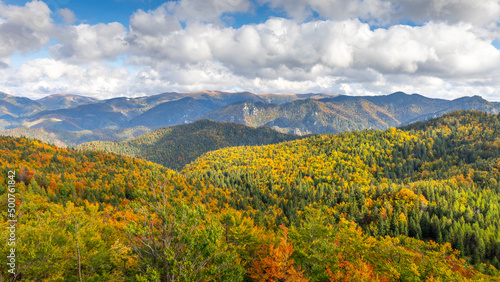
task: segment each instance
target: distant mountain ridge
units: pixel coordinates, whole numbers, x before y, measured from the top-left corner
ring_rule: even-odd
[[[53,110],[62,109],[66,109],[76,107],[80,105],[97,103],[101,100],[95,98],[77,95],[61,94],[53,94],[55,95],[50,95],[43,98],[37,101],[48,109]]]
[[[169,92],[156,95],[136,98],[127,98],[123,97],[101,100],[75,95],[57,94],[36,100],[0,93],[0,130],[4,129],[2,134],[10,135],[19,134],[20,128],[30,138],[30,129],[44,129],[60,136],[54,132],[102,131],[101,137],[91,134],[95,140],[113,140],[106,134],[106,130],[113,130],[115,135],[120,135],[120,131],[129,131],[134,128],[146,128],[151,129],[188,123],[203,119],[209,119],[221,122],[232,122],[254,127],[267,126],[284,133],[306,134],[331,133],[372,128],[377,129],[384,129],[436,117],[455,110],[478,110],[490,113],[499,113],[500,103],[489,102],[478,96],[460,98],[453,100],[435,99],[416,94],[411,95],[399,92],[381,96],[357,96],[335,95],[320,93],[298,94],[257,94],[245,92],[201,91],[200,92],[184,93]],[[57,139],[66,144],[79,144],[78,138]]]
[[[489,113],[498,113],[500,109],[500,103],[489,102],[478,96],[458,98],[454,100],[434,99],[415,94],[409,95],[401,92],[397,92],[392,94],[383,96],[352,96],[340,95],[330,98],[298,100],[282,104],[268,104],[248,102],[232,104],[212,111],[201,117],[222,122],[236,122],[256,127],[261,126],[269,126],[286,133],[335,133],[353,130],[371,129],[385,129],[389,127],[394,127],[439,116],[457,110],[477,110]]]

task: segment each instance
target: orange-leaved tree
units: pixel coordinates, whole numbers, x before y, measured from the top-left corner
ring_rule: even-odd
[[[286,282],[302,282],[309,281],[309,279],[303,276],[303,271],[300,270],[300,266],[294,266],[294,261],[291,257],[294,251],[292,243],[288,241],[288,230],[284,225],[280,225],[283,232],[281,240],[277,246],[271,245],[267,248],[263,247],[259,254],[259,258],[254,263],[252,268],[250,268],[249,273],[250,277],[255,279],[258,281],[264,281],[269,282],[273,281]]]

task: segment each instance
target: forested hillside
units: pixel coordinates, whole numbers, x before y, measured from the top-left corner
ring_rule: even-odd
[[[16,243],[16,266],[14,275],[7,264],[0,264],[0,280],[50,281],[54,280],[83,281],[470,281],[498,281],[499,221],[500,117],[477,112],[457,112],[438,119],[404,128],[381,131],[370,130],[332,135],[320,135],[273,145],[231,147],[204,154],[179,173],[150,162],[110,154],[62,149],[33,140],[0,136],[0,161],[2,166],[0,184],[0,208],[4,219],[0,224],[0,237],[10,237],[7,220],[8,194],[15,195]],[[1,244],[1,256],[6,257],[11,251],[9,245]],[[8,177],[10,171],[15,171],[15,177]],[[9,187],[15,181],[15,192]]]
[[[0,141],[0,160],[2,172],[0,180],[3,184],[6,179],[7,171],[15,169],[17,172],[16,176],[18,184],[24,184],[27,190],[40,194],[49,200],[58,203],[64,203],[71,201],[78,205],[86,201],[95,203],[112,204],[117,206],[134,198],[134,191],[147,188],[150,180],[150,174],[168,174],[168,170],[158,165],[149,162],[98,152],[79,152],[72,149],[64,149],[49,145],[33,139],[2,137]],[[5,186],[0,187],[2,193],[6,192]]]
[[[136,157],[160,164],[173,169],[182,169],[183,166],[194,160],[206,152],[226,147],[235,146],[272,144],[300,138],[299,136],[284,134],[268,128],[253,128],[238,124],[230,123],[221,123],[208,120],[201,120],[193,123],[158,129],[133,139],[111,142],[95,141],[80,145],[76,148],[83,150],[97,150],[111,153],[115,153],[131,157]]]
[[[185,172],[190,179],[202,179],[227,192],[212,192],[224,203],[246,212],[259,222],[268,226],[297,224],[301,222],[301,214],[308,206],[318,204],[327,206],[336,219],[344,218],[356,223],[368,234],[376,236],[406,236],[443,243],[448,242],[473,262],[489,261],[499,267],[498,260],[500,256],[500,138],[500,121],[498,115],[461,111],[427,122],[419,123],[400,129],[392,128],[386,131],[369,130],[331,135],[320,135],[301,140],[260,147],[239,147],[225,149],[209,153],[186,167]]]

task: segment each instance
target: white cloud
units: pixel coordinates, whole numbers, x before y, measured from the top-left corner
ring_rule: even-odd
[[[138,37],[132,43],[139,58],[137,62],[142,63],[148,62],[154,67],[166,62],[184,65],[210,61],[219,62],[236,74],[252,78],[258,77],[269,78],[275,77],[312,79],[306,73],[311,73],[313,67],[321,67],[324,72],[329,69],[331,74],[351,68],[356,69],[371,69],[383,74],[400,73],[412,73],[418,75],[434,75],[438,77],[455,78],[486,75],[500,66],[500,51],[493,47],[490,42],[475,35],[470,24],[451,25],[431,22],[421,27],[415,27],[399,25],[384,29],[370,30],[370,26],[353,19],[341,22],[329,21],[319,21],[299,23],[289,20],[274,18],[262,24],[244,26],[238,29],[222,28],[212,25],[197,24],[175,32],[155,37]]]
[[[86,24],[81,24],[74,26],[67,26],[60,28],[60,32],[57,36],[59,43],[51,47],[50,50],[54,57],[75,63],[86,63],[106,59],[113,60],[118,56],[126,53],[128,49],[128,45],[125,39],[127,32],[126,28],[121,23],[113,22],[114,23],[92,25]]]
[[[111,98],[118,94],[127,95],[128,83],[130,75],[126,69],[122,67],[112,67],[106,64],[100,63],[91,63],[86,66],[79,66],[52,59],[45,58],[41,59],[30,60],[14,71],[0,70],[0,84],[5,88],[3,91],[16,95],[27,96],[33,98],[40,98],[48,94],[61,93],[82,93],[87,95],[105,98]]]
[[[5,5],[0,0],[0,60],[5,63],[9,61],[8,59],[14,52],[19,51],[25,53],[37,50],[48,44],[53,27],[52,19],[50,16],[51,11],[44,2],[38,1],[28,2],[25,6]]]
[[[407,0],[396,0],[400,2],[399,9],[400,17],[407,17],[417,22],[423,22],[427,20],[444,21],[451,23],[467,22],[477,25],[486,25],[492,23],[496,23],[500,21],[500,1],[496,0],[425,0],[421,1]]]
[[[183,0],[176,2],[167,2],[156,9],[147,11],[139,10],[131,15],[128,29],[119,23],[97,24],[55,25],[50,17],[50,11],[43,2],[29,2],[25,7],[0,5],[0,30],[0,85],[13,93],[50,93],[59,92],[82,93],[99,93],[103,95],[124,95],[151,94],[167,91],[193,91],[207,89],[286,93],[322,92],[358,94],[383,94],[400,90],[433,95],[454,97],[483,91],[487,98],[500,97],[500,51],[491,45],[491,41],[499,36],[500,32],[496,25],[497,1],[472,2],[468,0],[425,0],[419,9],[410,9],[415,1],[403,0],[399,2],[382,0],[346,1],[297,0],[293,1],[269,0],[271,6],[284,9],[296,19],[271,18],[262,23],[245,25],[238,28],[224,26],[220,21],[221,16],[248,11],[253,8],[248,0]],[[26,62],[19,68],[8,67],[14,52],[28,52],[47,45],[51,37],[57,40],[57,44],[49,47],[50,58],[42,58]],[[386,23],[406,17],[422,24],[418,26],[394,25],[383,28],[373,28],[369,23]],[[297,21],[298,18],[306,18],[314,11],[328,20]],[[69,22],[75,19],[71,10],[61,9],[57,13]],[[489,9],[481,18],[476,14],[485,9]],[[22,18],[23,13],[34,18]]]
[[[295,19],[302,21],[316,13],[321,17],[328,19],[341,20],[356,18],[372,23],[382,25],[393,23],[398,23],[402,20],[410,20],[417,23],[424,23],[428,21],[443,21],[451,23],[467,22],[479,25],[485,25],[499,22],[500,18],[500,2],[496,0],[421,0],[417,1],[413,0],[260,0],[261,3],[268,3],[272,8],[284,10],[289,15]]]
[[[46,32],[50,31],[53,25],[52,23],[52,19],[50,16],[51,11],[45,3],[41,1],[33,1],[27,3],[24,7],[13,5],[6,5],[0,2],[0,17],[5,18],[10,24],[22,26],[30,29],[36,31],[42,31]]]
[[[313,13],[317,13],[321,17],[341,21],[353,18],[358,18],[372,22],[385,24],[395,12],[394,9],[395,4],[393,1],[377,0],[291,0],[260,0],[261,3],[269,4],[273,9],[282,9],[293,18],[300,21],[305,20],[313,15]]]
[[[493,47],[487,37],[476,35],[477,30],[470,24],[452,24],[430,22],[422,26],[415,27],[400,25],[372,30],[368,25],[357,20],[335,21],[314,21],[303,23],[277,18],[255,25],[249,25],[236,29],[207,24],[196,24],[163,36],[148,38],[147,48],[137,49],[134,60],[138,65],[148,64],[151,68],[147,76],[148,84],[138,84],[151,89],[172,89],[189,91],[207,89],[231,89],[238,88],[260,92],[347,92],[353,94],[381,94],[399,90],[414,92],[428,91],[444,97],[444,91],[450,91],[450,97],[469,94],[468,84],[482,82],[488,85],[498,82],[500,66],[500,51]],[[476,87],[488,93],[492,93],[492,88]],[[494,98],[493,94],[485,94],[490,98]],[[154,68],[154,75],[149,74]]]
[[[154,10],[146,12],[142,10],[136,11],[130,18],[130,30],[131,34],[138,36],[156,36],[164,34],[169,34],[176,31],[183,29],[178,21],[174,16],[169,14],[166,7],[166,4],[161,5],[161,6]]]

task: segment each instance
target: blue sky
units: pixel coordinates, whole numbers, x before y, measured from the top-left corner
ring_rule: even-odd
[[[82,94],[101,98],[152,95],[169,91],[187,92],[204,90],[247,91],[258,93],[298,93],[321,92],[352,95],[379,95],[400,91],[450,99],[463,96],[480,95],[489,100],[500,101],[500,0],[421,0],[180,0],[176,1],[120,0],[95,1],[59,0],[35,1],[0,0],[0,91],[33,98],[37,98],[56,93]]]
[[[146,11],[156,9],[167,1],[151,0],[87,0],[83,1],[73,0],[43,0],[52,11],[60,9],[70,9],[74,14],[80,23],[96,24],[101,23],[119,22],[125,26],[129,26],[129,18],[134,12],[140,9]],[[252,2],[252,8],[247,12],[229,13],[221,17],[225,24],[235,27],[240,27],[246,24],[259,23],[264,22],[271,17],[287,17],[286,13],[279,9],[272,9],[266,4],[260,5],[256,2]],[[6,0],[2,3],[14,5],[23,6],[30,1],[18,0]],[[55,18],[56,21],[61,22],[62,18]],[[180,1],[171,1],[175,3]]]

